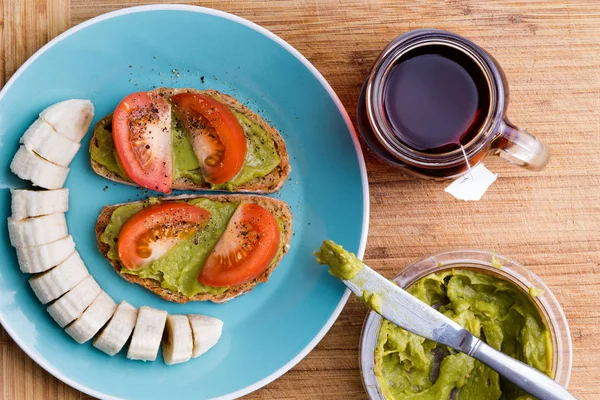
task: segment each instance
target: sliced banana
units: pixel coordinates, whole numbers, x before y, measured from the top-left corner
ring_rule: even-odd
[[[8,227],[10,240],[13,247],[17,247],[37,246],[53,242],[68,235],[65,215],[61,212],[48,215],[17,221],[12,218],[8,218]]]
[[[94,340],[93,345],[100,350],[111,356],[120,352],[131,335],[137,320],[138,310],[124,300],[119,305],[116,310],[111,319]]]
[[[56,322],[63,328],[81,315],[84,311],[95,299],[100,294],[101,289],[92,276],[88,276],[69,291],[49,306],[47,310]]]
[[[65,330],[74,340],[81,344],[86,342],[92,338],[107,322],[115,312],[117,306],[110,296],[104,292],[101,292],[87,309],[83,313],[80,317],[68,326]]]
[[[41,273],[61,263],[70,255],[75,251],[75,243],[70,235],[56,241],[42,245],[37,246],[17,247],[16,250],[18,261],[21,271],[25,273]]]
[[[94,115],[94,109],[93,105],[89,100],[75,99],[63,101],[50,106],[40,113],[40,118],[45,121],[53,127],[55,131],[76,143],[80,142],[87,132]]]
[[[31,181],[36,186],[48,189],[59,189],[64,185],[69,169],[52,163],[46,160],[28,149],[22,144],[10,164],[10,168],[12,172],[22,179]]]
[[[188,314],[187,316],[192,329],[194,344],[192,358],[195,358],[205,353],[217,343],[221,336],[222,332],[223,322],[216,318],[202,315]]]
[[[166,325],[166,333],[162,344],[163,358],[166,364],[171,365],[188,361],[191,358],[194,345],[192,336],[192,332],[189,320],[186,315],[168,315]]]
[[[80,148],[80,144],[72,141],[66,137],[57,133],[50,124],[38,118],[27,130],[20,140],[26,149],[37,154],[43,158],[59,166],[68,167],[70,163]]]
[[[130,345],[127,354],[127,358],[134,360],[153,361],[156,359],[164,329],[168,313],[166,311],[158,310],[149,307],[143,306],[139,309],[137,319]]]
[[[68,209],[68,189],[49,190],[37,190],[11,189],[11,200],[12,216],[13,220],[18,221],[29,217],[33,217],[57,213],[65,213]]]
[[[35,294],[42,304],[46,304],[56,299],[71,289],[89,275],[89,273],[76,250],[64,261],[57,266],[50,270],[34,277],[28,280]]]

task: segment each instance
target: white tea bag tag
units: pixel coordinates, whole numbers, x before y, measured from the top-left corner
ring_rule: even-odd
[[[471,201],[478,201],[497,178],[497,174],[490,172],[482,163],[470,169],[470,171],[450,184],[444,191],[448,193],[460,200]]]

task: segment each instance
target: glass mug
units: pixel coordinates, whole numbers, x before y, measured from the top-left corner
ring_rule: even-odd
[[[528,169],[538,171],[545,167],[549,159],[550,153],[548,148],[532,135],[510,123],[506,117],[509,95],[506,77],[497,62],[487,52],[467,39],[455,34],[441,30],[423,29],[408,32],[398,37],[387,46],[376,60],[368,78],[363,86],[358,105],[358,125],[361,139],[379,160],[424,179],[448,179],[457,177],[467,172],[468,166],[472,167],[481,162],[487,154],[495,154],[513,163]],[[392,125],[385,109],[385,89],[394,66],[399,64],[407,53],[415,50],[427,53],[426,45],[461,52],[461,57],[468,56],[470,63],[474,62],[484,79],[484,83],[487,87],[486,94],[487,111],[475,134],[461,147],[446,152],[438,153],[426,152],[407,145]]]

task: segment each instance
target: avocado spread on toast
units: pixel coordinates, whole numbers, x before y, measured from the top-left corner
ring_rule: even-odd
[[[274,143],[271,137],[259,125],[254,123],[241,113],[233,112],[244,131],[247,141],[247,150],[243,166],[239,173],[231,181],[218,185],[212,185],[212,189],[216,189],[232,191],[237,187],[256,178],[265,176],[277,167],[281,160]],[[172,138],[174,169],[173,179],[186,178],[197,184],[203,183],[204,181],[198,160],[194,152],[187,133],[182,129],[176,116],[172,112]],[[112,136],[112,119],[108,119],[106,126],[96,126],[95,136],[97,140],[97,145],[93,144],[90,149],[92,159],[125,180],[129,179],[119,164]]]
[[[440,306],[439,311],[459,324],[494,348],[522,361],[552,377],[552,349],[550,333],[530,296],[508,281],[474,271],[454,269],[428,275],[411,285],[406,291],[427,304]],[[383,319],[374,356],[375,362],[375,373],[382,393],[386,399],[445,400],[451,397],[462,400],[531,400],[535,399],[500,376],[490,368],[468,356],[409,332]]]
[[[221,202],[203,198],[189,199],[185,201],[203,208],[210,212],[211,216],[207,225],[190,238],[181,241],[164,255],[138,270],[130,270],[123,266],[119,269],[121,274],[129,274],[158,281],[162,287],[171,291],[180,293],[189,298],[201,293],[219,294],[224,292],[229,288],[208,286],[198,281],[198,277],[204,264],[210,253],[224,232],[231,217],[240,203],[235,202]],[[124,223],[143,208],[160,202],[155,198],[151,198],[147,201],[122,205],[113,211],[109,222],[99,239],[110,247],[106,257],[112,260],[119,260],[117,249],[117,238]],[[281,221],[278,220],[281,230]]]

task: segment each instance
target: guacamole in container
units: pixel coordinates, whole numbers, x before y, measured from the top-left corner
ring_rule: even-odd
[[[487,252],[472,250],[460,250],[433,255],[409,266],[394,281],[419,299],[434,307],[493,347],[534,367],[553,378],[563,386],[567,386],[571,368],[571,339],[566,319],[558,303],[550,291],[540,279],[522,266],[504,257]],[[482,363],[464,354],[401,329],[372,312],[365,321],[361,343],[361,366],[365,388],[371,399],[400,400],[406,399],[419,400],[531,400],[535,399]]]

